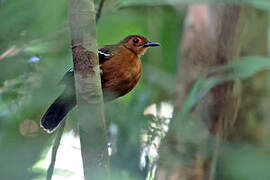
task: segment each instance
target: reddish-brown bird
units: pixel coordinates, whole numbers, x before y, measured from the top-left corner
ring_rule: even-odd
[[[140,35],[129,35],[117,44],[110,45],[106,45],[99,49],[98,53],[99,55],[99,63],[101,66],[102,73],[101,74],[101,80],[104,98],[105,101],[113,100],[119,97],[123,96],[129,92],[135,87],[141,76],[141,63],[140,56],[144,54],[148,47],[159,46],[160,44],[156,42],[151,42],[146,38]],[[76,105],[76,101],[74,81],[74,73],[73,69],[70,69],[63,78],[60,83],[64,83],[66,87],[63,92],[54,102],[48,109],[41,119],[41,127],[45,129],[47,132],[51,132],[58,126],[61,121],[72,108]]]

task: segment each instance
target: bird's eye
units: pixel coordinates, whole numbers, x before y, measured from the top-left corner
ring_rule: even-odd
[[[133,41],[133,43],[137,44],[139,41],[139,39],[138,38],[134,38]]]

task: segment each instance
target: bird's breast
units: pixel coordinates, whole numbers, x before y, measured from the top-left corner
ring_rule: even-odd
[[[136,85],[139,80],[141,76],[141,61],[138,56],[137,56],[131,52],[127,52],[125,51],[123,52],[122,53],[120,49],[117,54],[116,54],[109,60],[103,63],[101,67],[102,71],[101,79],[102,81],[102,86],[104,94],[104,98],[108,100],[110,100],[124,95],[131,91]]]

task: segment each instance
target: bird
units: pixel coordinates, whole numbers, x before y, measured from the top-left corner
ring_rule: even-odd
[[[149,40],[145,37],[141,35],[129,35],[119,42],[115,44],[109,45],[105,45],[98,50],[98,54],[100,67],[101,71],[101,82],[104,100],[106,102],[111,101],[117,98],[125,95],[131,91],[135,87],[139,80],[141,76],[142,72],[142,66],[140,57],[144,54],[149,47],[160,46],[160,44]],[[46,132],[50,133],[54,131],[65,117],[76,105],[74,70],[72,67],[70,70],[66,72],[59,84],[64,84],[65,87],[62,93],[49,107],[41,119],[40,125]]]

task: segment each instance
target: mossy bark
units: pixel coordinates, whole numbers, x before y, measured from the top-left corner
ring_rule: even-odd
[[[100,72],[97,52],[96,29],[96,20],[94,4],[94,0],[69,0],[69,17],[71,37],[71,43],[75,74],[75,81],[77,102],[79,111],[79,127],[81,146],[81,151],[82,155],[85,179],[89,180],[91,179],[100,180],[109,179],[109,157],[108,157],[106,128],[105,123],[103,98],[101,85]]]

